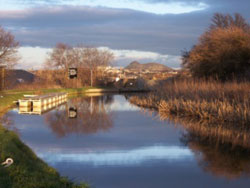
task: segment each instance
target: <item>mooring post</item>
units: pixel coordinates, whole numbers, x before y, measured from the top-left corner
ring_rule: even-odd
[[[1,74],[0,72],[1,76],[1,83],[0,84],[1,84],[0,88],[0,92],[2,90],[4,90],[5,86],[5,69],[6,65],[0,65]]]

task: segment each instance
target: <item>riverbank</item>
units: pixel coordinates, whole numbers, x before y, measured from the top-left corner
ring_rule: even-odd
[[[133,96],[129,99],[131,103],[146,108],[150,108],[159,112],[160,119],[169,121],[177,126],[181,126],[185,128],[186,131],[193,135],[197,135],[203,139],[213,140],[217,143],[228,143],[231,148],[240,147],[250,149],[250,83],[239,83],[235,82],[227,83],[210,82],[190,80],[186,80],[182,81],[167,82],[155,91],[146,96],[145,95]]]
[[[245,82],[239,83],[235,82],[221,83],[214,81],[179,80],[181,81],[174,81],[168,82],[149,95],[145,96],[135,96],[130,98],[130,102],[142,107],[153,108],[159,111],[160,115],[166,119],[170,116],[175,116],[181,118],[188,118],[200,121],[206,121],[212,124],[219,124],[227,127],[246,128],[250,128],[250,82]]]
[[[22,187],[29,188],[37,187],[60,188],[84,188],[88,187],[87,184],[76,185],[69,180],[65,177],[61,177],[56,171],[56,170],[50,167],[44,162],[37,157],[19,138],[13,131],[9,131],[0,124],[0,158],[2,162],[9,157],[13,158],[14,164],[7,168],[0,167],[0,187],[11,188],[11,187],[22,188]],[[57,92],[66,92],[72,94],[81,93],[90,88],[82,88],[80,89],[46,89],[25,91],[23,90],[15,90],[0,92],[0,117],[6,113],[14,104],[13,102],[23,97],[23,95],[34,94],[43,94]]]
[[[35,155],[32,150],[25,145],[13,131],[9,131],[4,128],[0,124],[0,156],[1,162],[5,161],[9,157],[15,160],[13,164],[7,168],[0,166],[0,187],[9,188],[15,187],[16,188],[40,188],[44,187],[49,188],[86,188],[89,187],[85,184],[77,185],[73,183],[65,177],[61,177],[58,172],[54,169],[50,167],[44,162]]]

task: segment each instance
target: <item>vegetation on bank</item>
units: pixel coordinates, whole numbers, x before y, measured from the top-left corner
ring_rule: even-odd
[[[240,82],[242,83],[232,82],[222,83],[214,81],[204,81],[191,79],[189,80],[181,80],[166,83],[148,96],[135,96],[130,98],[130,102],[134,103],[140,106],[158,109],[161,116],[167,118],[170,116],[177,116],[183,118],[188,118],[206,121],[210,123],[227,126],[235,126],[239,128],[244,127],[244,128],[249,127],[250,123],[250,82]]]
[[[60,177],[59,173],[56,172],[56,170],[50,167],[44,162],[37,157],[25,144],[21,142],[17,135],[13,132],[7,130],[0,125],[0,159],[3,163],[6,159],[10,157],[14,160],[13,164],[7,168],[0,166],[0,187],[9,188],[70,188],[84,188],[89,187],[85,184],[77,185],[73,183],[64,177]]]
[[[131,102],[144,107],[148,107],[158,109],[161,117],[164,119],[169,119],[174,116],[183,119],[191,119],[206,122],[207,126],[215,125],[215,127],[219,127],[242,130],[250,130],[250,82],[246,80],[250,80],[250,26],[240,14],[230,15],[225,15],[217,13],[213,17],[211,26],[207,30],[200,38],[198,42],[190,51],[184,52],[182,59],[183,70],[187,70],[191,77],[182,79],[174,79],[164,82],[149,96],[134,97],[130,98]]]

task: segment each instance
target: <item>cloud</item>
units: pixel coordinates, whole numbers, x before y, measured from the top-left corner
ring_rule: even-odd
[[[12,12],[0,11],[0,17],[3,26],[10,29],[15,35],[22,45],[48,47],[52,47],[58,42],[63,42],[71,44],[83,43],[88,45],[97,46],[107,46],[113,49],[124,49],[146,51],[176,55],[180,54],[180,50],[190,47],[192,43],[196,42],[197,37],[204,31],[203,27],[207,22],[206,18],[202,21],[187,15],[184,20],[182,16],[167,15],[163,16],[127,10],[122,10],[102,8],[78,7],[58,7],[56,8],[51,8],[29,9],[21,11]],[[188,26],[183,24],[191,22]],[[200,18],[205,17],[201,14]]]
[[[117,50],[111,49],[107,47],[100,47],[98,48],[102,50],[105,49],[111,51],[114,55],[115,59],[114,60],[114,66],[120,66],[124,67],[126,66],[133,61],[138,61],[142,63],[155,62],[161,63],[173,68],[179,68],[180,66],[180,57],[171,55],[155,53],[153,52],[142,51],[130,50]],[[17,68],[26,69],[41,69],[48,56],[48,54],[53,50],[50,48],[34,47],[28,46],[27,47],[23,47],[19,48],[19,53],[22,58],[17,66]]]
[[[176,56],[165,54],[161,54],[153,52],[142,51],[130,50],[111,50],[114,54],[115,58],[115,62],[117,66],[121,66],[124,67],[126,66],[133,61],[137,61],[141,63],[145,63],[154,62],[160,63],[173,68],[179,68],[181,63],[181,58],[180,56]]]
[[[111,0],[107,1],[103,0],[84,0],[86,1],[73,0],[70,4],[72,5],[81,4],[82,1],[82,5],[95,7],[98,6],[106,7],[111,8],[128,9],[146,12],[157,14],[175,14],[186,13],[201,10],[207,9],[207,5],[203,3],[200,3],[188,5],[184,5],[184,4],[177,1],[167,2],[153,2],[147,1],[117,0]]]
[[[45,61],[47,57],[47,54],[52,51],[51,50],[50,48],[32,47],[23,47],[19,48],[18,52],[22,58],[17,66],[17,68],[26,69],[38,69],[42,68],[42,65]]]
[[[2,8],[10,10],[10,9],[14,10],[27,8],[41,6],[49,6],[62,5],[79,6],[102,7],[124,9],[129,9],[139,11],[147,12],[157,14],[176,14],[185,13],[202,10],[203,10],[209,7],[206,4],[202,2],[183,3],[182,1],[158,1],[136,0],[83,0],[85,1],[79,0],[38,0],[34,1],[28,0],[11,0],[7,3],[1,3]]]
[[[34,47],[38,46],[43,49],[49,49],[55,46],[59,42],[67,43],[72,45],[81,44],[98,47],[105,46],[111,49],[115,49],[126,54],[124,50],[128,50],[130,55],[133,50],[137,53],[137,57],[118,58],[117,64],[123,66],[134,60],[138,59],[143,62],[155,61],[163,63],[172,67],[178,67],[181,53],[184,49],[189,49],[196,43],[199,36],[208,28],[212,16],[215,12],[230,13],[240,12],[250,22],[250,13],[248,9],[250,2],[247,0],[236,1],[232,0],[223,0],[219,1],[211,0],[181,0],[177,1],[169,0],[138,0],[133,2],[152,4],[153,9],[159,3],[170,4],[176,1],[183,6],[195,6],[202,2],[210,7],[203,10],[182,14],[166,14],[162,15],[122,8],[110,8],[97,6],[99,1],[92,1],[96,2],[96,6],[83,6],[78,1],[60,0],[39,0],[35,1],[27,0],[11,0],[9,1],[0,1],[0,24],[5,28],[9,30],[15,35],[17,40],[24,46],[30,46]],[[17,9],[7,9],[12,5],[16,4]],[[24,8],[18,8],[22,4]],[[155,57],[152,53],[158,54]],[[138,54],[145,57],[138,57]]]

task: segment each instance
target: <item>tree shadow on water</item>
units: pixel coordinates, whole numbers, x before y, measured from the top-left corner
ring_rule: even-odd
[[[45,114],[45,122],[58,137],[64,137],[71,134],[80,134],[78,135],[87,134],[92,134],[96,133],[100,131],[107,131],[113,127],[113,115],[111,111],[109,111],[109,106],[113,101],[113,97],[108,95],[107,96],[91,97],[86,98],[80,97],[71,99],[67,104],[64,109],[59,109],[51,113]],[[75,113],[77,113],[75,118],[71,118],[69,114],[69,109],[75,109]]]

